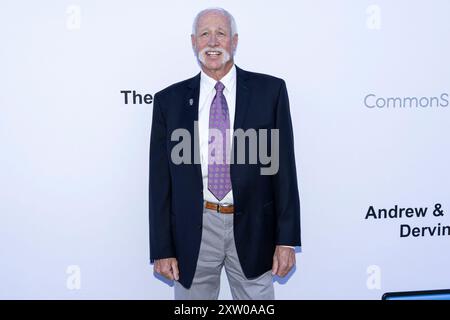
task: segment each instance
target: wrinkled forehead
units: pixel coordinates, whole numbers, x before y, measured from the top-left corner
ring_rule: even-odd
[[[228,18],[222,13],[218,11],[210,11],[201,15],[198,20],[197,25],[197,30],[208,29],[222,29],[227,31],[231,31],[230,28],[230,22]]]

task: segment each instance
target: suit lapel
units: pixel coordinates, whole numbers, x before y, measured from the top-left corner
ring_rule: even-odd
[[[236,100],[236,105],[234,125],[234,130],[242,127],[248,108],[249,96],[250,95],[247,83],[248,77],[248,73],[241,69],[236,66],[237,76]]]
[[[186,95],[184,99],[184,118],[185,128],[189,129],[192,139],[191,144],[193,152],[191,160],[192,159],[194,166],[196,170],[196,174],[201,186],[203,185],[202,176],[200,158],[200,152],[199,147],[200,143],[199,138],[198,125],[194,127],[194,122],[198,121],[199,102],[200,80],[200,72],[188,82]]]

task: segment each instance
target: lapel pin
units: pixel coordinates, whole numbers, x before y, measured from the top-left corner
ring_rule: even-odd
[[[193,106],[194,101],[191,97],[189,100],[189,105],[192,106]]]

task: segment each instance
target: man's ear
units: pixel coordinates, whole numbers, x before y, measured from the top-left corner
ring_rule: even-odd
[[[233,37],[232,41],[233,47],[233,51],[235,52],[237,48],[238,42],[238,34],[235,34]]]
[[[195,46],[196,42],[195,35],[191,34],[191,41],[192,47],[195,51],[196,44]]]

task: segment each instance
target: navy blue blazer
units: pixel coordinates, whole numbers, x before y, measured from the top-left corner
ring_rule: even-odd
[[[279,129],[279,169],[275,175],[260,175],[260,169],[269,165],[262,165],[258,156],[257,163],[231,164],[230,170],[235,209],[234,222],[234,233],[237,252],[244,273],[247,278],[257,277],[271,269],[276,245],[300,246],[300,207],[294,151],[294,142],[287,90],[284,80],[272,76],[250,72],[237,68],[236,109],[235,114],[234,129]],[[200,78],[200,73],[193,78],[174,84],[155,94],[154,99],[150,145],[149,190],[150,260],[173,257],[177,258],[180,274],[179,282],[186,288],[190,288],[195,272],[201,242],[203,206],[203,190],[208,187],[203,185],[199,158],[198,141],[194,143],[198,134],[198,129],[194,136],[194,121],[198,121],[198,109]],[[191,133],[191,163],[174,164],[170,159],[172,148],[180,142],[171,140],[172,131],[182,127]],[[248,143],[245,151],[248,156]]]

